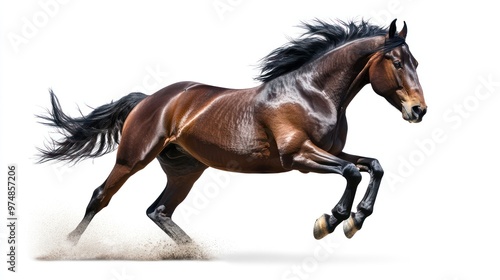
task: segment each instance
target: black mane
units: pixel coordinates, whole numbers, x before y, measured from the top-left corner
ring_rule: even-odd
[[[289,43],[273,51],[261,60],[261,74],[255,79],[264,82],[268,82],[276,78],[299,68],[309,62],[314,60],[325,53],[342,45],[357,39],[387,34],[389,28],[373,25],[368,22],[363,20],[359,23],[351,21],[349,22],[338,21],[334,23],[330,23],[316,19],[311,23],[303,23],[301,27],[306,30],[304,34],[297,39],[291,39]],[[396,35],[391,42],[386,42],[384,49],[391,49],[404,43],[404,39]]]

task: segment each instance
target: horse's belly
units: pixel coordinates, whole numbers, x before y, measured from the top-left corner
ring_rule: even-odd
[[[184,132],[176,141],[190,154],[208,166],[223,170],[247,173],[252,173],[283,172],[282,167],[277,148],[274,139],[270,138],[263,129],[254,123],[250,122],[244,124],[240,123],[236,127],[230,126],[231,122],[227,123],[206,124],[201,123]]]
[[[259,172],[257,173],[279,172],[283,172],[276,146],[270,139],[252,137],[243,135],[227,137],[221,137],[225,133],[212,133],[209,135],[203,135],[189,134],[179,138],[176,142],[190,154],[205,164],[211,167],[224,170],[237,172],[250,173]]]

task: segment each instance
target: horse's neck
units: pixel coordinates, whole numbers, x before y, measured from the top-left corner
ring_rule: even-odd
[[[334,103],[339,112],[346,110],[345,109],[356,95],[365,85],[369,83],[368,71],[371,61],[373,51],[380,46],[380,38],[366,38],[351,43],[338,49],[325,54],[323,58],[319,59],[315,68],[317,80],[324,79],[317,83],[322,87],[320,90],[326,93]]]

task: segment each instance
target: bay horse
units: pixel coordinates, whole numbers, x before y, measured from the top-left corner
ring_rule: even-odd
[[[53,140],[40,150],[40,162],[55,160],[74,162],[87,158],[97,157],[112,151],[118,145],[115,164],[106,180],[93,193],[82,220],[67,238],[76,245],[95,215],[109,204],[112,197],[129,178],[156,158],[168,177],[165,189],[146,211],[147,216],[178,244],[191,243],[191,238],[171,219],[175,209],[186,197],[197,180],[208,167],[229,171],[247,173],[274,173],[292,171],[341,174],[346,180],[346,188],[340,200],[329,214],[322,215],[314,222],[313,235],[318,240],[331,233],[344,220],[344,234],[350,238],[361,228],[366,218],[371,215],[384,171],[377,159],[349,154],[343,151],[347,133],[346,107],[365,85],[370,84],[374,91],[402,113],[402,119],[412,123],[421,122],[427,108],[416,71],[418,65],[405,40],[407,33],[406,22],[400,32],[396,31],[396,19],[387,28],[374,25],[366,21],[353,22],[315,20],[303,24],[304,34],[273,51],[262,60],[261,73],[256,79],[262,82],[256,87],[245,89],[230,89],[193,82],[181,82],[170,85],[149,96],[141,93],[133,93],[95,109],[88,115],[75,118],[65,115],[55,94],[50,90],[52,109],[45,115],[38,116],[44,124],[57,128],[64,136],[59,140]],[[356,189],[362,178],[360,172],[368,172],[371,178],[367,190],[356,211],[351,213]]]

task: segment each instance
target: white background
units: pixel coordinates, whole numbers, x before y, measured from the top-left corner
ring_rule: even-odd
[[[489,1],[439,4],[435,1],[255,1],[237,0],[175,1],[1,1],[0,72],[1,184],[6,186],[7,165],[18,165],[18,273],[8,272],[5,260],[0,267],[2,279],[142,279],[156,277],[175,279],[202,277],[228,279],[436,279],[444,280],[498,279],[499,225],[499,184],[495,175],[499,155],[498,112],[500,85],[497,11]],[[77,247],[67,247],[64,238],[79,222],[93,190],[105,179],[113,164],[114,153],[72,166],[60,164],[35,164],[36,147],[41,147],[50,135],[48,128],[38,124],[34,115],[42,113],[49,104],[48,88],[54,89],[67,113],[77,116],[77,104],[86,113],[90,112],[86,105],[97,107],[137,89],[149,94],[175,81],[190,80],[226,87],[250,87],[256,85],[258,60],[299,33],[299,22],[314,19],[371,19],[374,23],[388,25],[393,18],[407,21],[409,29],[407,43],[420,64],[418,71],[429,109],[421,124],[408,124],[385,100],[375,95],[369,86],[362,90],[348,110],[349,128],[347,152],[379,158],[386,172],[374,213],[352,240],[346,240],[340,228],[320,242],[313,239],[312,230],[315,219],[335,206],[343,191],[345,182],[341,176],[291,173],[275,175],[245,175],[208,170],[173,217],[204,249],[203,254],[208,260],[172,261],[177,256],[185,256],[162,231],[146,217],[145,210],[161,192],[166,180],[156,161],[129,180],[112,201],[93,221]],[[6,259],[6,226],[0,226],[2,259]],[[2,189],[2,217],[6,217],[6,187]],[[358,192],[358,202],[368,181],[366,175]]]

